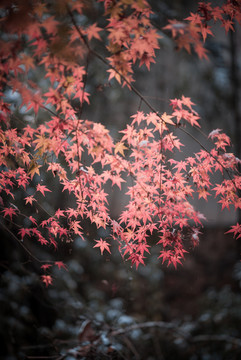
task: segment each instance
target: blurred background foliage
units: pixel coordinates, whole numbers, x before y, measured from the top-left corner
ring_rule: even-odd
[[[68,359],[238,359],[241,354],[240,326],[241,316],[241,300],[240,296],[241,268],[236,249],[232,239],[223,239],[222,232],[213,229],[206,232],[198,249],[188,256],[183,266],[176,269],[163,267],[157,259],[157,253],[153,252],[145,267],[140,267],[137,271],[122,261],[116,248],[111,255],[100,256],[99,251],[93,248],[90,242],[76,239],[64,256],[69,271],[61,270],[54,273],[54,285],[47,288],[41,283],[32,262],[28,262],[26,254],[19,248],[7,256],[9,262],[1,263],[3,269],[1,280],[2,284],[0,301],[1,315],[0,319],[1,325],[2,353],[6,359],[42,359],[47,358]],[[221,251],[218,243],[225,243]],[[210,251],[210,244],[216,248]]]
[[[0,263],[1,268],[0,316],[1,356],[5,360],[26,359],[131,359],[144,360],[165,359],[216,360],[241,358],[241,291],[240,243],[225,234],[227,225],[236,218],[236,214],[219,214],[215,203],[198,203],[202,210],[206,211],[210,220],[203,233],[199,247],[189,253],[183,266],[178,266],[177,270],[163,266],[157,258],[159,252],[154,247],[146,265],[136,270],[122,260],[114,243],[111,248],[113,254],[100,256],[99,249],[93,249],[94,238],[109,235],[102,230],[98,231],[89,224],[84,224],[86,242],[77,239],[73,242],[60,244],[57,252],[52,249],[48,252],[38,244],[29,249],[44,259],[64,260],[69,271],[55,269],[53,286],[45,287],[39,279],[42,274],[33,260],[6,231],[1,233]],[[240,29],[228,37],[219,28],[215,29],[215,38],[211,38],[207,44],[210,55],[210,61],[200,61],[196,56],[176,51],[174,43],[162,29],[170,18],[183,19],[198,5],[190,0],[160,1],[149,0],[153,10],[153,23],[159,30],[162,37],[155,64],[149,73],[142,69],[136,68],[136,86],[160,112],[168,111],[169,99],[183,95],[192,97],[202,118],[203,129],[208,132],[217,127],[223,128],[233,140],[236,152],[240,157],[240,107],[236,97],[240,90]],[[86,89],[92,96],[91,105],[83,108],[82,117],[104,124],[110,130],[113,137],[118,140],[118,132],[124,128],[139,106],[139,100],[126,89],[107,81],[106,69],[95,59],[90,60]],[[53,192],[44,198],[44,207],[49,209],[67,206],[71,202],[68,193],[62,193],[60,187],[51,179],[46,179]],[[6,93],[16,107],[15,117],[29,123],[36,121],[32,112],[18,111],[18,96]],[[101,7],[94,1],[88,1],[86,20],[101,22]],[[124,205],[123,198],[113,189],[110,199],[112,217],[117,217]],[[46,84],[39,67],[31,76],[44,88]],[[194,152],[195,145],[187,142],[185,152]],[[46,121],[46,113],[40,112],[37,122]],[[5,223],[11,230],[11,223]],[[216,6],[220,1],[212,1]],[[37,216],[42,217],[41,210]]]

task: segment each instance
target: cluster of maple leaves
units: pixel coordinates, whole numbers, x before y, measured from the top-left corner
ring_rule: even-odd
[[[236,20],[239,24],[241,23],[240,0],[235,0],[231,1],[227,1],[223,4],[218,6],[212,6],[211,3],[199,2],[197,13],[190,13],[190,16],[186,18],[186,22],[181,22],[175,19],[169,20],[169,24],[164,29],[170,30],[174,39],[175,37],[179,49],[184,48],[190,53],[191,53],[192,48],[200,58],[208,58],[207,50],[204,46],[204,44],[208,35],[214,36],[211,26],[215,23],[219,22],[227,34],[229,30],[234,31],[234,25]]]
[[[150,247],[148,241],[153,232],[157,233],[161,260],[175,266],[182,261],[190,241],[194,247],[198,244],[203,215],[194,209],[190,202],[194,192],[206,200],[211,193],[218,197],[222,209],[231,207],[241,208],[239,193],[241,186],[241,177],[238,171],[240,160],[229,152],[230,138],[218,128],[209,134],[210,150],[202,146],[199,152],[181,161],[175,160],[172,155],[183,146],[175,133],[176,127],[187,133],[188,126],[200,127],[198,115],[190,98],[184,96],[170,101],[170,113],[160,114],[142,97],[133,85],[134,66],[136,62],[150,69],[150,64],[155,61],[155,52],[158,48],[158,33],[150,21],[151,10],[146,0],[100,0],[98,6],[103,2],[107,25],[102,28],[90,22],[86,15],[85,1],[57,1],[50,4],[46,1],[34,1],[30,4],[18,0],[4,3],[1,12],[2,35],[0,39],[0,79],[1,83],[0,118],[0,204],[3,227],[35,258],[28,249],[26,240],[57,248],[59,241],[68,241],[78,236],[85,239],[82,223],[86,218],[98,228],[109,229],[110,236],[96,240],[94,247],[99,247],[101,252],[110,252],[111,241],[115,241],[118,245],[121,256],[136,266],[143,264]],[[103,124],[81,119],[83,104],[91,102],[91,95],[85,90],[88,72],[86,64],[90,54],[108,65],[108,81],[114,78],[122,85],[126,85],[150,107],[150,113],[137,111],[116,144]],[[178,46],[190,51],[192,46],[200,58],[207,56],[203,43],[208,34],[213,35],[208,22],[220,20],[226,31],[233,30],[233,20],[241,21],[241,1],[228,1],[225,5],[213,8],[209,3],[199,3],[198,12],[189,16],[183,23],[172,20],[166,27],[178,41]],[[52,190],[46,182],[47,174],[58,180],[63,192],[68,191],[75,200],[73,207],[57,209],[51,214],[47,211],[39,200],[41,196],[47,198]],[[120,188],[127,179],[131,180],[126,193],[129,199],[128,204],[117,220],[110,217],[106,184]],[[49,114],[50,120],[41,123],[23,124],[16,114],[15,106],[7,96],[9,92],[20,95],[19,107],[25,113],[33,111],[36,119],[40,110]],[[41,279],[47,286],[53,282],[48,270],[53,266],[66,267],[61,261],[51,262],[40,260],[44,274]],[[97,52],[92,44],[103,43],[110,54],[105,57]],[[211,175],[219,171],[224,179],[218,184],[212,182]],[[229,230],[237,237],[241,237],[241,225],[237,224]],[[44,86],[40,88],[34,72],[45,78]],[[38,222],[38,209],[44,212],[45,219]],[[21,210],[17,205],[22,201]],[[9,231],[8,222],[13,230]]]

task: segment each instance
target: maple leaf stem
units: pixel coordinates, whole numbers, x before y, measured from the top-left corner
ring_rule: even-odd
[[[65,119],[60,116],[50,109],[44,105],[41,104],[40,107],[49,112],[49,113],[63,121],[65,121]]]

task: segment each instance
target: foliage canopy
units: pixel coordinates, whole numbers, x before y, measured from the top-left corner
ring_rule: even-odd
[[[77,236],[86,239],[82,223],[87,220],[98,228],[108,229],[108,236],[95,240],[94,247],[99,248],[101,253],[111,252],[111,243],[116,242],[122,257],[137,267],[142,264],[150,249],[149,239],[153,233],[158,234],[157,244],[160,248],[160,260],[176,267],[190,247],[198,245],[200,229],[204,216],[193,207],[191,199],[194,193],[207,200],[212,193],[217,197],[222,209],[229,208],[241,209],[241,177],[238,169],[240,161],[230,150],[230,138],[220,129],[213,130],[208,136],[209,148],[201,144],[198,152],[178,162],[174,155],[184,146],[174,131],[178,128],[190,136],[189,127],[200,128],[199,116],[191,99],[184,95],[179,99],[170,99],[170,113],[159,113],[134,86],[136,64],[149,70],[159,48],[160,33],[151,22],[151,9],[146,0],[101,0],[93,5],[103,12],[97,24],[92,22],[87,3],[82,1],[28,1],[4,1],[1,9],[0,68],[1,94],[0,107],[0,157],[1,225],[40,265],[43,270],[42,280],[47,286],[52,284],[51,266],[66,267],[61,261],[46,261],[31,252],[31,241],[56,249],[59,242],[70,241]],[[107,66],[106,83],[116,81],[122,86],[127,86],[150,110],[146,114],[139,107],[116,143],[102,124],[83,119],[83,105],[94,103],[94,96],[87,91],[89,65],[94,57]],[[184,48],[189,52],[194,51],[201,58],[209,58],[205,43],[207,36],[213,36],[211,24],[219,22],[226,32],[234,31],[234,21],[241,22],[241,1],[228,1],[221,6],[212,7],[210,3],[201,2],[196,13],[191,13],[184,21],[170,20],[164,31],[170,31],[179,49]],[[74,206],[55,209],[51,214],[41,200],[56,190],[48,185],[49,176],[55,178],[63,192],[67,191],[74,199]],[[124,182],[128,183],[126,194],[130,200],[118,219],[112,219],[108,206],[107,184],[121,189]],[[236,224],[229,229],[238,239],[241,235],[241,224]],[[214,182],[211,174],[220,172],[223,179],[218,183]],[[30,122],[24,120],[22,114],[30,114],[34,120]],[[40,113],[48,114],[46,121],[39,121]]]

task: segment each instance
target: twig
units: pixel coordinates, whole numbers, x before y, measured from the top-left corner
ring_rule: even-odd
[[[189,339],[189,341],[193,343],[204,342],[224,342],[229,343],[235,346],[237,346],[241,348],[241,339],[234,337],[226,335],[199,335]]]
[[[223,334],[217,335],[199,335],[192,337],[191,333],[187,331],[179,330],[177,325],[171,323],[160,321],[153,321],[149,322],[145,322],[128,326],[128,327],[121,329],[114,330],[108,334],[113,337],[126,334],[127,333],[137,329],[145,329],[157,327],[161,330],[166,331],[170,331],[174,332],[177,336],[181,337],[190,343],[213,342],[224,342],[229,343],[241,348],[241,339],[239,338]]]
[[[3,222],[0,222],[0,224],[4,230],[10,234],[12,238],[18,242],[24,250],[28,253],[30,257],[34,259],[36,261],[40,263],[52,262],[54,261],[45,261],[41,260],[33,255],[27,247],[16,237],[8,227],[3,224]]]
[[[114,337],[117,336],[122,335],[137,329],[141,329],[157,327],[163,330],[169,331],[171,330],[179,334],[180,336],[180,332],[177,328],[177,326],[171,323],[169,323],[161,321],[149,321],[151,322],[146,322],[142,323],[134,324],[122,329],[114,330],[112,332],[111,331],[109,335]]]

